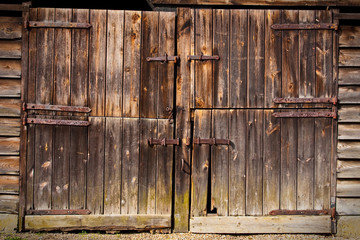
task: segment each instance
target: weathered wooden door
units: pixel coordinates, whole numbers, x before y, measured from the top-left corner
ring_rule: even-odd
[[[336,135],[335,105],[336,101],[336,75],[334,70],[335,56],[334,45],[335,37],[331,11],[319,10],[304,11],[292,10],[235,10],[181,9],[178,15],[185,18],[181,21],[187,24],[188,34],[190,41],[181,42],[179,49],[189,49],[190,60],[188,64],[190,105],[193,112],[192,161],[192,175],[190,232],[206,233],[331,233],[331,201],[334,196],[334,158],[334,150]]]
[[[49,230],[96,229],[105,230],[158,229],[171,228],[171,217],[173,145],[178,143],[173,137],[174,130],[172,117],[174,82],[174,67],[175,35],[175,13],[71,9],[31,9],[28,25],[29,39],[27,89],[27,104],[23,105],[27,115],[28,135],[26,169],[26,185],[23,189],[26,193],[25,230]],[[158,56],[166,58],[161,62],[157,61]]]

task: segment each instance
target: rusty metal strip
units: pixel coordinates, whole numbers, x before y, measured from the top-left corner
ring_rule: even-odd
[[[154,57],[148,57],[147,56],[146,61],[151,62],[159,62],[166,63],[170,61],[174,61],[174,63],[177,63],[179,60],[180,59],[179,56],[168,56],[166,53],[164,56]]]
[[[88,215],[92,212],[90,210],[86,209],[71,209],[67,210],[28,210],[26,211],[26,215]]]
[[[269,215],[331,215],[332,210],[330,209],[326,210],[273,210],[269,212]]]
[[[204,139],[198,138],[194,138],[194,144],[201,145],[201,144],[216,145],[230,145],[230,140],[228,139],[220,139],[214,138]]]
[[[208,60],[218,60],[221,58],[217,55],[214,55],[212,56],[200,54],[201,55],[189,55],[187,58],[188,61],[195,60],[205,61]]]
[[[328,23],[316,23],[312,24],[273,24],[271,27],[272,29],[277,30],[338,30],[338,24]]]
[[[149,138],[148,140],[148,144],[151,145],[160,145],[164,146],[171,145],[180,145],[180,140],[179,138],[173,139],[162,138],[162,139]]]
[[[75,106],[54,105],[40,104],[26,103],[25,105],[24,103],[24,110],[40,110],[53,111],[68,112],[87,113],[91,112],[91,110],[89,107]]]
[[[90,124],[91,123],[87,121],[73,120],[68,120],[50,119],[31,118],[27,118],[26,121],[26,123],[31,124],[50,125],[54,125],[69,126],[89,126]]]
[[[336,119],[337,117],[337,116],[336,112],[323,111],[319,111],[317,112],[275,112],[272,114],[274,117],[281,118],[332,118]]]
[[[70,22],[53,22],[35,21],[29,21],[27,25],[30,28],[77,28],[84,29],[91,28],[92,26],[92,25],[88,23]]]
[[[335,97],[333,98],[274,98],[273,101],[275,103],[283,103],[287,104],[298,103],[330,103],[335,105],[337,102],[337,98]]]

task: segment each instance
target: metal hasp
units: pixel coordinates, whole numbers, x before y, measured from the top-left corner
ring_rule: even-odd
[[[280,103],[289,104],[293,104],[302,103],[306,104],[317,103],[329,103],[335,105],[337,104],[337,97],[333,97],[335,98],[274,98],[273,101],[275,103],[282,104]]]
[[[228,139],[220,139],[214,138],[204,139],[198,138],[194,138],[193,143],[199,145],[203,144],[214,145],[230,145],[230,142],[232,142]]]
[[[84,29],[91,28],[92,26],[92,25],[88,23],[72,22],[54,22],[36,21],[29,21],[28,23],[27,21],[26,27],[31,28],[77,28]]]
[[[148,144],[152,146],[153,145],[160,145],[164,146],[171,145],[180,145],[180,138],[172,139],[163,138],[161,139],[149,138],[148,140]]]
[[[271,27],[272,29],[277,30],[338,30],[338,24],[328,23],[316,23],[312,24],[273,24]]]
[[[275,112],[271,115],[278,118],[332,118],[336,119],[337,118],[337,114],[335,111],[329,112],[331,111],[320,111],[316,112]]]
[[[179,56],[168,56],[166,53],[164,56],[152,57],[148,57],[147,56],[146,61],[151,62],[159,62],[166,63],[170,61],[174,61],[174,63],[177,63],[179,60],[180,59]]]
[[[328,210],[273,210],[269,212],[269,215],[305,215],[331,215],[332,210],[330,209]]]
[[[88,215],[92,212],[90,210],[86,209],[72,209],[65,210],[60,209],[56,210],[28,210],[26,211],[26,215]]]
[[[187,58],[188,61],[195,60],[205,61],[206,60],[218,60],[221,58],[217,55],[212,55],[212,56],[200,54],[201,55],[189,55]]]

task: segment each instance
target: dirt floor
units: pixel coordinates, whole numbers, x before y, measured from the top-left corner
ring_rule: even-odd
[[[275,234],[271,235],[227,235],[205,234],[178,233],[170,234],[163,234],[141,233],[102,234],[96,233],[88,233],[84,231],[79,233],[22,233],[4,234],[0,234],[0,240],[45,240],[49,239],[56,240],[68,240],[72,239],[87,240],[112,240],[118,239],[123,240],[127,239],[132,240],[132,239],[137,240],[143,239],[156,240],[276,240],[296,240],[300,239],[313,240],[321,240],[336,239],[340,240],[349,239],[351,238],[342,238],[329,235],[308,235],[296,234],[288,235],[290,234],[279,235]]]

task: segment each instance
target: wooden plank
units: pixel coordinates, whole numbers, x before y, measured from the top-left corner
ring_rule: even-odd
[[[359,115],[360,110],[360,106],[354,105],[347,105],[349,106],[343,105],[345,106],[340,106],[338,113],[339,122],[350,123],[356,123],[360,122],[360,113]]]
[[[314,67],[316,63],[316,55],[314,50],[316,47],[315,43],[316,31],[306,30],[300,30],[299,33],[300,38],[299,39],[300,42],[299,47],[300,56],[299,57],[300,64],[299,81],[299,97],[313,97],[315,94],[315,88],[316,84],[315,82],[316,76]],[[315,23],[315,11],[299,11],[299,24],[311,23]]]
[[[213,107],[213,96],[214,92],[213,85],[212,69],[213,64],[212,61],[198,61],[195,64],[194,75],[195,73],[194,95],[195,93],[195,107],[202,108]],[[196,9],[194,18],[195,24],[195,49],[194,54],[197,55],[203,54],[204,55],[213,55],[213,20],[212,11],[209,9]]]
[[[0,175],[0,193],[3,194],[18,194],[19,192],[19,176]]]
[[[105,145],[105,158],[104,181],[104,214],[120,214],[121,198],[121,166],[122,162],[121,157],[123,141],[122,136],[123,129],[122,128],[122,118],[106,118]]]
[[[185,145],[187,137],[191,136],[190,106],[194,106],[193,96],[194,94],[193,82],[194,84],[193,74],[191,74],[192,64],[188,62],[187,64],[181,64],[177,66],[176,89],[176,128],[175,138],[180,138],[182,142],[181,146],[175,148],[175,163],[174,167],[175,171],[174,194],[174,232],[187,232],[189,224],[190,188],[190,177],[188,174],[181,170],[181,158],[187,163],[191,163],[191,149]],[[194,54],[194,47],[192,43],[194,31],[194,10],[179,8],[177,11],[177,27],[178,31],[177,44],[177,52],[181,59],[185,59],[189,54]]]
[[[349,48],[339,49],[339,66],[342,67],[358,67],[360,66],[359,62],[360,58],[360,49],[355,48],[353,49]]]
[[[338,179],[337,184],[337,196],[340,197],[360,197],[360,180],[342,180]]]
[[[139,126],[140,122],[139,119],[133,118],[123,118],[123,139],[127,139],[123,141],[122,162],[122,177],[121,214],[134,214],[138,213],[138,199],[139,193],[138,189],[139,179],[139,143],[140,137]]]
[[[229,77],[229,103],[230,107],[245,107],[247,98],[247,68],[248,54],[247,56],[248,48],[248,10],[230,10],[231,14],[230,19],[230,36],[229,56],[230,58],[229,69],[231,69],[231,73]]]
[[[11,97],[16,98],[20,97],[20,95],[21,81],[17,79],[0,79],[0,97]]]
[[[247,216],[241,217],[198,217],[190,220],[191,227],[189,232],[198,233],[214,233],[233,234],[275,233],[327,233],[331,233],[331,220],[329,216],[263,216],[261,217]]]
[[[282,88],[282,97],[299,97],[299,82],[298,80],[300,75],[299,70],[299,30],[295,30],[293,31],[283,31],[282,34]],[[283,10],[282,15],[282,22],[289,24],[296,24],[300,21],[298,20],[299,14],[298,10]]]
[[[20,138],[18,137],[0,137],[0,155],[19,155]]]
[[[141,19],[142,17],[141,12],[135,11],[125,12],[124,44],[124,49],[127,49],[124,53],[124,65],[123,88],[123,117],[138,117],[140,113],[139,111],[140,109],[139,102],[140,104],[140,75],[141,77],[140,67],[141,61],[140,56],[140,52],[141,34]]]
[[[59,216],[25,216],[25,229],[32,231],[44,231],[61,230],[59,231],[84,230],[139,230],[169,228],[171,227],[171,220],[170,215],[88,215],[78,216],[74,215],[70,216]]]
[[[359,172],[360,168],[360,161],[356,161],[348,160],[344,161],[342,160],[338,160],[337,163],[337,178],[360,178]]]
[[[209,188],[209,172],[212,168],[213,165],[210,166],[210,149],[211,149],[209,145],[200,145],[194,144],[193,148],[192,171],[192,190],[191,213],[191,217],[203,216],[207,216],[205,215],[213,209],[208,209],[208,196],[212,194],[212,189]],[[194,117],[194,138],[210,138],[212,134],[211,133],[211,127],[212,111],[206,110],[196,110]]]
[[[161,67],[157,62],[147,62],[146,59],[148,57],[153,57],[158,56],[159,44],[159,12],[143,12],[142,18],[141,31],[142,43],[147,43],[142,45],[141,50],[141,78],[140,109],[140,117],[155,118],[157,117],[157,106],[159,85],[158,72],[158,68]]]
[[[1,98],[0,101],[0,117],[20,117],[21,101],[20,99],[6,98]]]
[[[248,91],[247,96],[248,100],[247,103],[247,107],[264,107],[264,86],[265,52],[265,47],[264,43],[265,39],[264,20],[264,10],[249,10],[249,32],[248,39],[249,43],[248,58],[248,68],[247,91]]]
[[[171,214],[172,210],[172,202],[173,192],[172,190],[173,182],[172,178],[173,174],[173,155],[174,147],[170,146],[157,146],[157,162],[156,185],[156,214]],[[174,126],[170,121],[166,120],[162,120],[158,119],[158,139],[167,138],[173,138],[174,132]]]
[[[339,124],[338,127],[338,139],[343,140],[360,140],[360,124]]]
[[[229,53],[230,41],[230,11],[223,9],[217,9],[213,11],[213,55],[217,55],[221,56],[219,61],[214,62],[213,67],[213,107],[217,107],[222,108],[229,106],[229,78],[230,74],[229,67],[230,51]]]
[[[339,85],[360,85],[360,80],[359,76],[360,72],[360,68],[339,68]]]
[[[18,118],[0,118],[0,136],[10,136],[15,137],[20,136],[20,132],[21,120]]]
[[[21,46],[22,42],[18,40],[1,40],[0,43],[0,58],[15,59],[20,59],[21,57]]]
[[[341,86],[340,85],[338,95],[340,105],[341,104],[359,104],[360,102],[360,86]]]
[[[306,210],[313,209],[314,193],[314,182],[315,150],[315,133],[314,135],[315,127],[315,120],[312,118],[299,118],[298,121],[298,127],[297,166],[297,206],[297,210]]]
[[[105,108],[105,116],[115,116],[119,117],[122,116],[122,81],[124,61],[124,11],[108,11],[107,30],[107,38],[106,73],[106,90],[105,99],[106,103]]]
[[[151,146],[147,143],[149,138],[157,138],[158,124],[156,119],[140,119],[140,143],[139,174],[139,204],[139,208],[138,212],[141,214],[154,214],[156,205],[156,189],[157,157],[157,150],[161,146]]]
[[[360,143],[356,141],[339,141],[337,147],[337,154],[339,159],[359,159],[360,157]]]
[[[167,111],[167,107],[174,109],[174,92],[175,82],[174,73],[176,65],[172,63],[166,64],[160,64],[158,70],[158,77],[159,85],[158,100],[157,107],[158,105],[157,114],[158,112],[157,118],[169,118],[169,112]],[[167,54],[170,56],[175,54],[176,49],[175,42],[176,38],[175,27],[175,13],[167,12],[160,12],[159,19],[159,49],[158,53],[160,57],[161,56]]]
[[[104,155],[105,135],[105,119],[97,117],[90,117],[89,120],[91,124],[88,128],[88,160],[87,164],[86,177],[87,181],[86,190],[86,205],[89,210],[94,214],[103,214],[104,210],[104,201],[103,197],[104,191],[104,161],[105,153]]]
[[[264,111],[264,149],[263,176],[263,214],[268,214],[272,210],[276,209],[280,209],[280,178],[281,149],[281,120],[272,116],[273,111]]]
[[[282,40],[282,32],[271,29],[271,25],[281,22],[281,10],[265,10],[265,41],[266,45],[265,50],[265,67],[264,98],[265,103],[263,104],[267,107],[273,107],[274,105],[273,98],[281,96],[281,70],[282,66],[281,62]]]
[[[332,160],[332,141],[333,123],[333,119],[317,118],[315,121],[315,149],[314,184],[314,210],[330,209],[330,186],[331,182],[330,177],[331,171],[330,167],[330,163]]]
[[[338,215],[343,216],[356,215],[360,215],[360,198],[337,198],[336,201],[336,211]]]
[[[229,115],[229,138],[231,142],[229,150],[229,216],[236,216],[245,215],[246,194],[244,194],[246,191],[246,151],[247,125],[247,110],[230,110]]]
[[[3,78],[20,78],[21,76],[21,61],[12,59],[0,59],[0,77]]]
[[[339,43],[339,47],[360,47],[360,37],[359,39],[360,33],[360,27],[356,26],[341,26],[340,28]]]
[[[248,122],[246,143],[247,148],[246,155],[247,162],[246,163],[246,215],[263,215],[263,159],[263,139],[264,135],[263,131],[264,115],[264,110],[249,110],[247,114],[247,124]]]
[[[105,91],[106,63],[106,21],[103,20],[107,18],[107,14],[106,10],[90,10],[90,24],[93,26],[90,30],[89,69],[89,87],[88,100],[89,106],[93,111],[89,114],[92,116],[104,116],[105,100]]]
[[[15,195],[0,195],[0,213],[3,214],[17,214],[18,212],[19,196]]]
[[[0,39],[20,39],[22,35],[22,29],[21,18],[13,17],[2,17],[0,20]]]
[[[26,10],[25,6],[21,4],[0,4],[0,9],[3,11],[22,11]]]
[[[17,156],[1,156],[0,159],[0,174],[13,175],[18,175],[19,173],[19,157]]]

